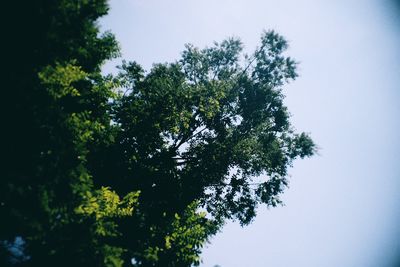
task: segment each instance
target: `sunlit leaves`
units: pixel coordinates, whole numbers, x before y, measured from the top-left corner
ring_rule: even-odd
[[[67,64],[64,66],[57,62],[55,66],[46,66],[38,75],[41,81],[45,86],[51,96],[56,99],[61,98],[67,95],[75,96],[79,96],[80,94],[77,88],[72,84],[85,78],[86,78],[87,74],[82,70],[80,66],[76,66],[73,61],[72,64]]]
[[[133,209],[138,203],[139,192],[132,192],[128,194],[121,200],[116,192],[107,187],[102,187],[101,189],[97,190],[93,193],[91,191],[87,191],[84,197],[84,202],[74,210],[77,214],[81,214],[85,216],[93,216],[95,220],[95,233],[101,236],[108,236],[106,235],[114,236],[118,234],[116,223],[110,219],[128,216],[132,216]]]

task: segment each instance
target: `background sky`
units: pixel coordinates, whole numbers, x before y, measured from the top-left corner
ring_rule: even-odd
[[[300,62],[298,79],[285,87],[286,103],[292,115],[293,125],[300,131],[309,132],[320,148],[319,154],[311,159],[296,162],[291,170],[290,186],[282,196],[285,206],[272,209],[260,208],[255,221],[249,226],[242,228],[236,222],[228,223],[204,250],[202,267],[211,267],[217,264],[224,267],[400,267],[400,141],[399,137],[400,91],[400,12],[394,1],[386,0],[290,0],[112,0],[110,14],[101,21],[102,28],[114,32],[121,45],[123,59],[137,61],[148,69],[156,62],[169,62],[178,59],[186,42],[202,47],[231,36],[240,37],[250,53],[257,45],[263,29],[274,29],[288,40],[290,45],[288,54]],[[115,62],[105,65],[105,72],[112,72]]]

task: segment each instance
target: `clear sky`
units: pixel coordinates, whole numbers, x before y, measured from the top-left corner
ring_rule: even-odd
[[[285,87],[286,103],[292,114],[292,122],[299,131],[309,132],[320,148],[320,156],[296,162],[291,170],[290,186],[283,195],[285,206],[272,209],[260,208],[254,223],[242,229],[237,223],[228,223],[220,234],[213,238],[204,250],[202,267],[218,265],[225,267],[400,267],[400,104],[400,12],[397,6],[389,0],[220,0],[112,0],[110,14],[100,22],[104,29],[110,29],[121,43],[123,58],[136,61],[149,69],[153,63],[177,60],[186,42],[202,47],[230,36],[240,37],[249,51],[256,48],[262,29],[274,29],[289,40],[290,47],[288,54],[300,62],[298,79]],[[107,64],[105,70],[110,72],[113,64]]]

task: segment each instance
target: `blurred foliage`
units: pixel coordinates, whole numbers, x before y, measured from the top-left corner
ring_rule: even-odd
[[[103,62],[119,55],[118,45],[111,33],[100,33],[96,20],[108,12],[106,0],[42,0],[26,2],[24,7],[10,1],[5,6],[11,26],[6,31],[8,38],[5,59],[5,112],[3,147],[5,153],[3,177],[0,181],[0,214],[2,221],[0,232],[0,266],[190,266],[199,264],[201,250],[207,240],[219,230],[227,219],[237,220],[243,225],[250,223],[255,216],[258,204],[273,206],[280,204],[279,196],[287,185],[287,169],[295,159],[311,156],[315,151],[315,146],[308,134],[295,132],[289,121],[289,113],[283,103],[282,85],[297,77],[295,61],[284,55],[287,45],[286,41],[274,31],[263,32],[260,46],[252,55],[243,55],[241,42],[237,39],[228,39],[203,50],[187,44],[180,60],[170,64],[156,64],[148,73],[136,62],[124,62],[115,77],[100,73]]]

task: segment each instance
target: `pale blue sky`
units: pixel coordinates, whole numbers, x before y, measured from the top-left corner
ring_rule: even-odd
[[[296,162],[291,170],[290,187],[283,196],[285,206],[269,210],[261,208],[256,219],[250,226],[242,228],[236,223],[228,223],[222,232],[212,239],[202,254],[203,262],[202,267],[211,267],[217,264],[223,267],[400,267],[400,134],[400,104],[400,12],[387,0],[278,0],[113,0],[110,13],[101,23],[103,28],[113,30],[121,44],[123,58],[137,61],[149,69],[152,63],[175,61],[179,56],[186,42],[202,47],[230,36],[240,36],[249,52],[257,45],[262,29],[274,29],[287,38],[290,44],[289,54],[300,62],[298,79],[285,88],[287,105],[292,114],[292,122],[298,130],[309,132],[321,148],[320,155],[310,159]],[[108,64],[105,69],[110,72],[113,64]]]

